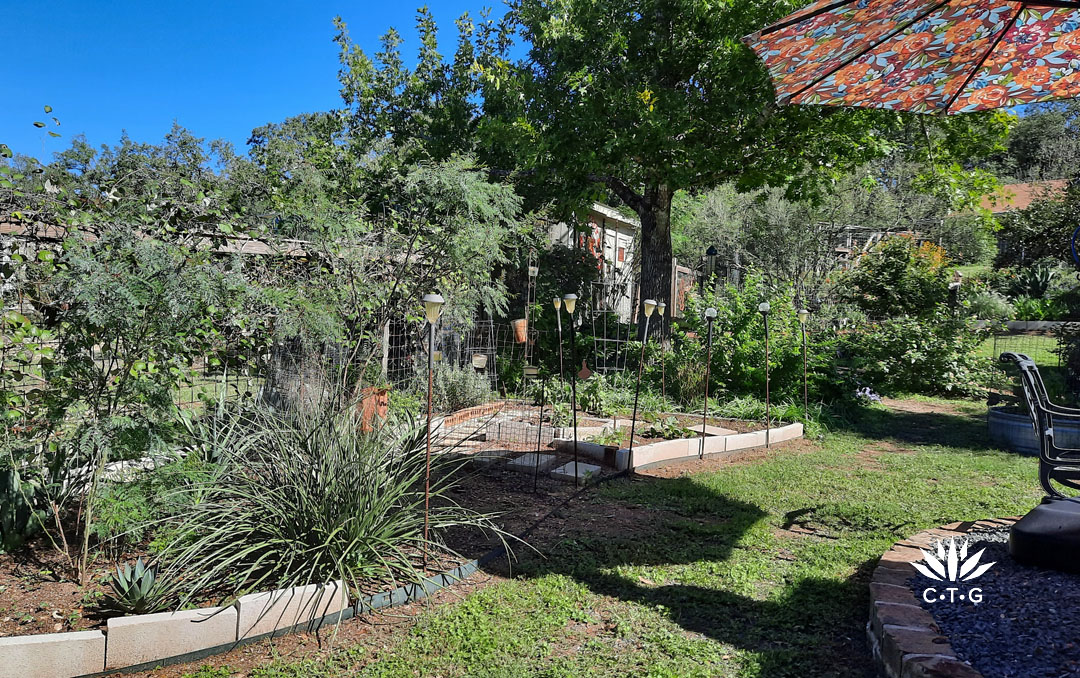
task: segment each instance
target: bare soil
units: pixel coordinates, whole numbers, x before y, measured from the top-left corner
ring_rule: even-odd
[[[116,565],[113,558],[101,553],[91,568],[85,587],[71,579],[71,569],[65,556],[45,536],[33,540],[15,553],[0,555],[0,637],[87,630],[106,627],[106,618],[97,611],[97,604],[110,591],[107,582]],[[501,463],[483,469],[467,466],[459,471],[460,480],[447,499],[491,516],[498,528],[504,531],[511,549],[526,548],[509,536],[521,533],[577,490],[572,485],[553,480],[542,473],[538,478],[534,494],[532,475],[509,470]],[[443,571],[480,556],[501,543],[502,539],[498,534],[471,528],[449,530],[443,535],[448,552],[433,555],[432,570]],[[120,563],[132,563],[139,557],[149,560],[146,547],[130,549],[117,559]],[[393,589],[389,581],[373,581],[363,589],[369,594]],[[518,452],[535,450],[535,446],[520,445]],[[571,456],[558,454],[560,464],[571,460]],[[422,553],[415,553],[417,563],[421,562]],[[205,605],[219,604],[214,600],[206,600]]]
[[[610,501],[554,481],[535,495],[531,491],[531,477],[526,490],[521,490],[522,474],[490,469],[475,473],[473,480],[487,479],[485,484],[471,484],[461,493],[479,501],[485,499],[509,508],[504,515],[505,526],[528,525],[534,527],[528,536],[528,546],[518,546],[517,553],[534,549],[542,554],[561,542],[600,533],[616,537],[646,538],[663,523],[679,516],[664,510]],[[513,563],[504,559],[426,600],[387,610],[359,616],[340,625],[336,630],[294,634],[251,644],[194,663],[171,666],[131,675],[140,678],[180,678],[202,666],[227,667],[241,677],[256,667],[278,659],[297,661],[325,656],[338,648],[361,645],[367,649],[360,663],[369,665],[393,654],[402,633],[407,633],[421,614],[429,608],[456,601],[513,575]],[[815,444],[804,439],[780,443],[768,449],[751,450],[727,457],[685,463],[648,470],[639,475],[668,478],[740,464],[750,464],[774,455],[808,452]],[[601,632],[604,627],[601,623],[584,631]],[[535,518],[548,517],[537,526]],[[641,580],[644,585],[653,585],[647,580]]]

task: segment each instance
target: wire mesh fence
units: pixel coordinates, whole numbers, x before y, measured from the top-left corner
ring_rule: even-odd
[[[1025,355],[1032,359],[1038,366],[1051,397],[1060,401],[1076,402],[1076,391],[1062,361],[1060,351],[1062,335],[1058,328],[1034,332],[995,333],[988,342],[989,354],[997,376],[991,381],[989,401],[993,404],[999,402],[1018,405],[1022,394],[1018,387],[1019,377],[1017,366],[1010,361],[1002,362],[999,356],[1008,352]]]
[[[1018,353],[1027,355],[1041,367],[1061,367],[1061,360],[1057,351],[1058,347],[1058,334],[1052,330],[1043,332],[1033,332],[1002,334],[995,334],[992,338],[992,357],[996,359],[1004,352]]]

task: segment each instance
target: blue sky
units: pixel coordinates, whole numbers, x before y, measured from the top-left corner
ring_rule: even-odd
[[[417,44],[414,27],[415,11],[422,3],[309,0],[218,1],[190,0],[178,2],[110,0],[103,2],[57,0],[52,3],[0,0],[5,56],[0,62],[0,140],[15,151],[48,160],[53,152],[67,147],[72,136],[82,133],[93,146],[116,143],[124,129],[134,140],[158,143],[176,120],[202,138],[225,138],[242,148],[252,128],[304,112],[329,109],[340,105],[336,76],[338,65],[332,18],[340,14],[347,22],[353,39],[371,54],[378,48],[378,38],[392,25],[405,36],[404,55],[412,61]],[[467,9],[475,17],[486,4],[498,15],[505,10],[499,1],[432,0],[428,3],[440,27],[440,51],[451,56],[457,33],[452,21]],[[54,139],[32,122],[45,121],[64,136]],[[62,125],[54,128],[51,117],[57,117]],[[42,112],[46,104],[54,109],[50,115]]]

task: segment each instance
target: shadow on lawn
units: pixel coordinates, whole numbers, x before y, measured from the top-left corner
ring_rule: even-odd
[[[848,417],[830,423],[830,427],[836,430],[852,432],[862,436],[893,441],[918,446],[945,446],[974,451],[986,451],[995,449],[989,438],[985,413],[970,413],[935,410],[934,404],[926,404],[916,401],[901,401],[886,408],[872,407],[860,408]]]
[[[737,549],[754,547],[738,544],[745,533],[766,515],[759,507],[722,496],[688,478],[664,479],[651,477],[619,482],[612,489],[630,499],[673,507],[662,511],[626,507],[622,502],[602,503],[599,510],[626,511],[639,520],[621,519],[581,524],[559,541],[541,547],[547,557],[532,557],[517,565],[515,573],[531,576],[559,573],[577,579],[595,593],[658,610],[685,630],[755,653],[753,672],[761,676],[874,676],[874,671],[864,639],[867,580],[872,563],[866,563],[855,577],[844,579],[807,578],[786,585],[772,600],[762,600],[723,589],[736,576],[759,580],[769,572],[737,569],[721,575],[722,564],[732,558]],[[619,566],[665,566],[692,566],[679,578],[703,581],[699,584],[655,582],[618,572]],[[572,524],[577,512],[597,510],[596,504],[577,504],[566,510]],[[762,559],[750,558],[747,567],[753,568]],[[768,563],[784,558],[777,552]]]

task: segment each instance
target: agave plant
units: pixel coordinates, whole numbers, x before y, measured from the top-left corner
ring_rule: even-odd
[[[1060,271],[1056,267],[1043,264],[1037,264],[1018,271],[1010,287],[1011,297],[1029,297],[1035,299],[1043,299]]]
[[[161,611],[168,607],[168,595],[157,576],[156,568],[147,566],[140,556],[133,567],[129,564],[125,564],[122,569],[118,566],[115,574],[110,577],[109,584],[113,593],[103,599],[102,607],[104,611],[128,614],[145,614]]]

